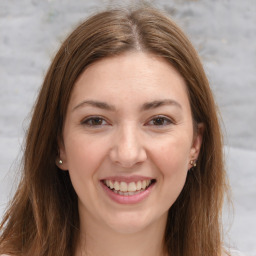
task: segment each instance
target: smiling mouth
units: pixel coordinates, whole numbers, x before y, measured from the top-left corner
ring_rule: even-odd
[[[115,193],[124,196],[130,196],[138,194],[146,190],[156,182],[155,178],[151,180],[147,179],[148,180],[143,180],[135,182],[130,182],[128,183],[124,181],[119,182],[121,181],[106,180],[102,180],[102,183],[109,189]]]

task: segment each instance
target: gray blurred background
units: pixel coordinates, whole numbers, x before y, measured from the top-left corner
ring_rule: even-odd
[[[256,112],[256,0],[178,0],[168,1],[160,0],[158,1],[147,1],[169,14],[187,34],[197,50],[202,60],[222,116],[225,147],[226,164],[230,180],[235,211],[233,218],[225,206],[224,215],[226,245],[238,248],[248,255],[256,255]],[[19,160],[22,156],[22,146],[24,134],[29,122],[31,109],[50,62],[59,46],[67,34],[89,15],[110,5],[134,4],[140,1],[110,1],[97,0],[93,1],[83,0],[0,0],[0,217],[8,200],[15,189],[15,182],[18,176]]]

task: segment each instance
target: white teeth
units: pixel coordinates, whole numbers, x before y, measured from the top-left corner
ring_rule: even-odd
[[[146,180],[135,182],[125,183],[127,182],[121,181],[122,182],[108,180],[104,180],[105,185],[109,187],[111,189],[116,193],[117,192],[121,195],[132,195],[135,193],[137,193],[143,191],[151,184],[151,180]]]
[[[137,183],[136,190],[141,190],[142,186],[142,185],[141,181],[138,181]]]
[[[114,188],[116,191],[120,190],[119,183],[120,182],[115,181],[114,184]]]
[[[135,182],[130,182],[132,183],[129,183],[128,187],[128,191],[131,192],[133,192],[137,190],[137,188],[135,184]]]
[[[146,187],[146,182],[147,184],[146,180],[143,180],[142,183],[142,189],[145,189]]]
[[[127,192],[117,191],[113,190],[114,192],[114,193],[125,196],[129,196],[137,194],[141,192],[142,191],[129,192],[131,191]]]
[[[112,181],[110,179],[109,184],[109,186],[112,190],[114,187],[114,185]]]
[[[121,182],[119,187],[120,191],[125,192],[127,192],[127,183],[125,182]]]

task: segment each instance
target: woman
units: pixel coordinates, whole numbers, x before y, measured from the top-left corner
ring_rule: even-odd
[[[110,10],[94,15],[75,29],[62,45],[51,65],[46,76],[36,104],[28,133],[24,159],[24,172],[18,189],[1,225],[0,253],[11,255],[42,255],[46,256],[67,255],[135,255],[216,256],[224,255],[221,222],[221,212],[224,194],[227,188],[222,152],[222,139],[214,101],[205,73],[195,50],[184,34],[172,21],[156,10],[147,7],[130,11],[124,10]]]

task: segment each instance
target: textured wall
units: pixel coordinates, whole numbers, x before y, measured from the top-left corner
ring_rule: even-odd
[[[227,160],[227,164],[234,196],[235,212],[234,224],[230,231],[230,238],[232,244],[249,253],[256,255],[256,158],[256,28],[256,0],[250,0],[201,0],[187,1],[183,0],[169,1],[160,0],[151,2],[169,13],[186,32],[199,52],[203,62],[223,118]],[[0,210],[4,208],[7,196],[11,188],[18,165],[18,160],[21,150],[24,133],[30,118],[30,111],[43,78],[51,59],[63,38],[82,20],[89,14],[109,4],[120,4],[121,1],[49,0],[0,0],[0,127]],[[125,1],[131,3],[136,1]]]

